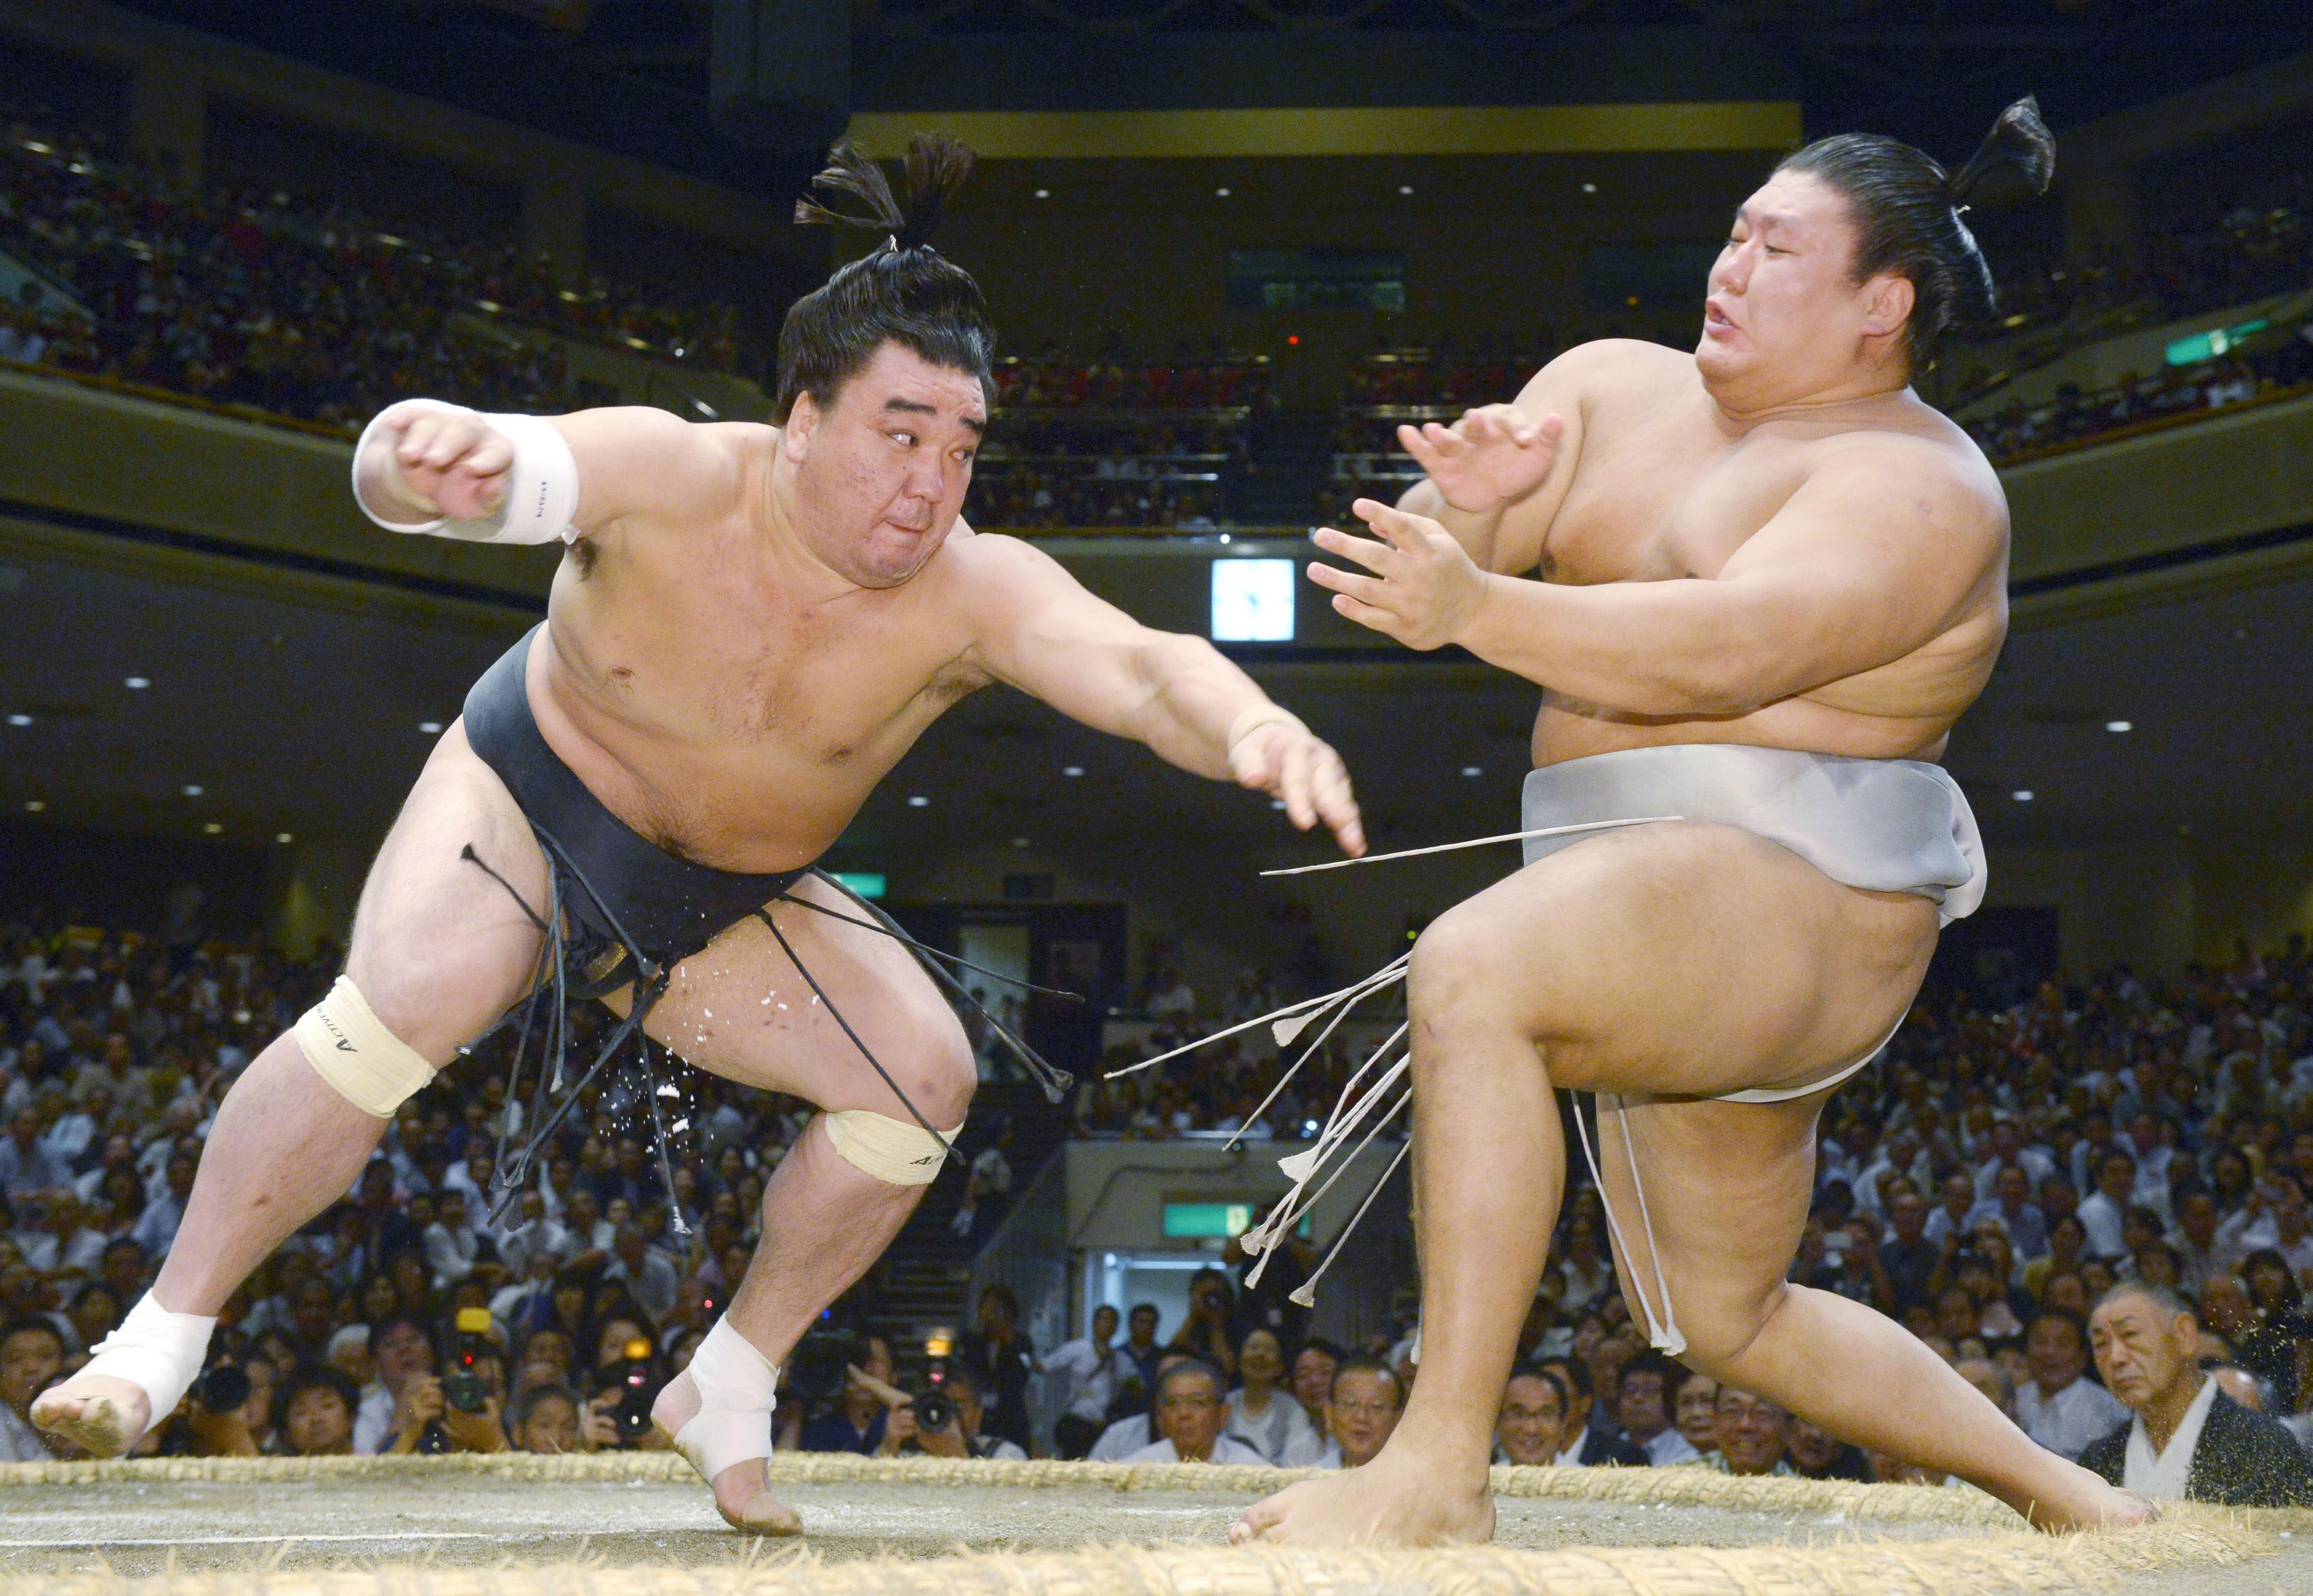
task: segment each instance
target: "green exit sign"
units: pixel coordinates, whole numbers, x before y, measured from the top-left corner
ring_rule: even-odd
[[[1241,1235],[1252,1223],[1254,1210],[1250,1204],[1196,1203],[1166,1203],[1163,1210],[1163,1235],[1168,1239],[1227,1239]]]
[[[2166,363],[2170,366],[2190,366],[2225,354],[2256,333],[2266,330],[2271,324],[2268,319],[2259,318],[2231,327],[2216,329],[2169,343],[2165,349]]]
[[[886,876],[883,873],[832,871],[837,881],[861,898],[877,900],[884,896],[886,889]]]

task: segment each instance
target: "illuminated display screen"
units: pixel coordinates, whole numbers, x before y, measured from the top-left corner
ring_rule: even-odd
[[[832,872],[836,880],[850,891],[865,899],[874,900],[883,898],[886,890],[886,876],[883,873],[856,872]]]
[[[1295,562],[1288,559],[1231,559],[1216,560],[1211,567],[1211,604],[1210,638],[1217,641],[1271,642],[1293,640],[1295,633]]]

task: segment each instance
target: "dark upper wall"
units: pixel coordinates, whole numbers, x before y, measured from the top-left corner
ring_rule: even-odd
[[[1329,106],[1527,105],[1790,100],[1799,98],[1799,77],[1788,60],[1755,36],[1708,34],[1694,29],[1605,30],[1573,28],[1543,33],[1402,31],[1167,33],[1119,37],[1047,33],[884,37],[854,50],[853,98],[856,110],[1068,110]]]

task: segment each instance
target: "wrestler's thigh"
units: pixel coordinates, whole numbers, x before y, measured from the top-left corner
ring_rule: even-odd
[[[907,1112],[835,1017],[838,1012],[928,1119],[945,1131],[961,1121],[977,1080],[962,1025],[911,953],[889,936],[783,902],[770,907],[778,930],[825,995],[823,1001],[761,920],[751,917],[727,929],[703,951],[676,966],[668,990],[646,1023],[647,1032],[689,1063],[740,1083],[795,1095],[829,1110],[866,1108],[907,1120]],[[806,876],[791,893],[856,921],[866,913],[826,883]]]
[[[1412,1001],[1420,1021],[1467,1004],[1520,1026],[1544,1051],[1554,1084],[1607,1090],[1707,1094],[1807,1082],[1851,1061],[1879,1044],[1907,1008],[1936,942],[1935,906],[1918,895],[1862,892],[1836,884],[1790,851],[1745,831],[1716,824],[1678,823],[1618,830],[1546,857],[1439,918],[1416,948]]]
[[[440,1068],[527,992],[541,953],[541,934],[523,906],[547,903],[546,864],[525,818],[499,778],[472,751],[458,721],[442,735],[374,859],[356,907],[346,971],[386,1028]],[[522,902],[464,854],[469,846],[521,895]]]
[[[1635,1259],[1616,1258],[1626,1301],[1634,1287],[1659,1309],[1658,1288],[1647,1251],[1649,1235],[1667,1285],[1675,1320],[1690,1344],[1689,1362],[1714,1371],[1748,1347],[1778,1299],[1808,1212],[1816,1167],[1816,1124],[1823,1095],[1783,1104],[1751,1105],[1694,1099],[1648,1100],[1605,1113],[1596,1124],[1605,1195]],[[1645,1224],[1631,1179],[1632,1152],[1643,1194]]]

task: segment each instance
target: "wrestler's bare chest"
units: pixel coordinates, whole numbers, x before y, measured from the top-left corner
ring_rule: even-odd
[[[720,868],[755,871],[792,868],[825,851],[881,779],[939,714],[981,681],[957,665],[969,636],[930,572],[894,590],[855,590],[815,604],[740,571],[633,558],[578,573],[575,558],[557,582],[547,644],[532,664],[531,695],[547,740],[613,812],[664,848]]]
[[[1825,459],[1858,431],[1887,429],[1889,418],[1797,419],[1737,427],[1690,381],[1677,379],[1613,394],[1587,412],[1574,480],[1541,545],[1537,576],[1570,585],[1717,578],[1745,543],[1779,514]],[[2000,622],[1990,613],[1902,659],[1791,699],[1741,714],[1659,718],[1617,713],[1546,690],[1532,741],[1537,764],[1662,742],[1731,741],[1869,757],[1933,756],[1950,722],[1982,684],[1976,663],[1996,649]],[[1909,430],[1908,419],[1896,411],[1893,428]]]
[[[1765,427],[1737,435],[1715,423],[1707,408],[1680,396],[1604,406],[1583,434],[1575,479],[1542,548],[1539,573],[1547,580],[1579,585],[1716,576],[1743,543],[1778,512],[1805,481],[1820,447],[1817,438]]]

